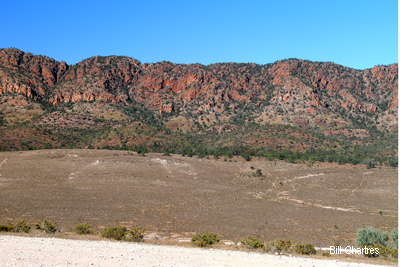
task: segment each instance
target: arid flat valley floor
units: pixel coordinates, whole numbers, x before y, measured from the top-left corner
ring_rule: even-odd
[[[246,162],[240,158],[224,160],[191,158],[178,155],[164,156],[160,154],[148,154],[140,156],[134,152],[101,150],[43,150],[39,151],[0,152],[0,223],[25,219],[29,225],[46,219],[57,223],[58,228],[72,229],[79,223],[89,222],[94,229],[118,225],[146,227],[148,231],[163,236],[187,238],[196,233],[207,231],[215,232],[225,239],[237,241],[250,235],[260,237],[267,242],[276,238],[291,238],[300,242],[313,242],[317,245],[328,246],[338,241],[341,245],[353,245],[357,228],[370,226],[389,231],[398,225],[398,168],[367,169],[363,166],[316,164],[311,168],[306,165],[256,159]],[[257,169],[262,169],[262,176],[255,176]]]

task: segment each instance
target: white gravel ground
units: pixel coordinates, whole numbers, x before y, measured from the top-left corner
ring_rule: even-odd
[[[319,266],[327,267],[334,266],[364,267],[383,266],[385,265],[372,265],[360,263],[353,263],[341,262],[334,260],[322,260],[316,259],[273,255],[233,251],[153,245],[141,243],[114,242],[104,241],[89,241],[51,238],[40,238],[9,236],[0,236],[0,266],[7,266],[127,266],[253,266],[294,266],[298,267]]]

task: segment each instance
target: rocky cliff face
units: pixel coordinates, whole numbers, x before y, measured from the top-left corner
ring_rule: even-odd
[[[64,103],[87,101],[97,101],[116,104],[128,105],[133,101],[141,103],[156,112],[165,112],[170,113],[178,110],[182,112],[208,110],[214,112],[224,113],[246,107],[257,111],[257,116],[268,118],[279,116],[285,116],[289,118],[285,123],[293,123],[299,125],[324,125],[332,116],[343,113],[356,115],[371,114],[388,127],[397,123],[398,93],[398,64],[383,66],[376,66],[371,69],[357,70],[326,62],[315,62],[293,59],[283,60],[267,65],[228,63],[219,63],[206,66],[198,64],[185,65],[166,62],[143,64],[133,58],[112,56],[106,57],[93,57],[71,66],[64,62],[59,62],[45,56],[37,56],[14,49],[1,49],[0,54],[0,94],[17,93],[32,99],[46,101],[52,105]],[[395,116],[388,115],[395,112]]]
[[[15,92],[20,93],[35,99],[42,98],[51,93],[53,88],[68,69],[68,65],[64,62],[59,62],[44,56],[35,56],[29,53],[25,53],[16,49],[2,49],[0,52],[0,90],[3,94],[9,92]]]

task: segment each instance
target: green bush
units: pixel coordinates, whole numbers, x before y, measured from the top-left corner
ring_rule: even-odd
[[[366,165],[368,169],[373,168],[375,168],[376,164],[373,160],[369,159],[367,159],[363,161],[363,165],[364,164]]]
[[[308,243],[302,244],[304,243],[297,243],[295,247],[295,252],[299,254],[308,254],[306,255],[312,254],[316,254],[316,250],[314,244],[312,243]]]
[[[15,230],[15,226],[11,223],[9,222],[8,224],[4,225],[0,225],[0,232],[14,232]]]
[[[127,241],[138,242],[142,242],[144,237],[143,233],[147,230],[145,228],[137,227],[131,230],[128,230],[125,234],[125,240]]]
[[[93,234],[94,232],[94,231],[90,229],[90,225],[87,223],[83,224],[78,224],[75,228],[75,232],[80,235],[85,234]]]
[[[51,221],[44,220],[43,223],[42,229],[46,232],[44,233],[50,234],[54,234],[56,231],[55,223],[49,222]]]
[[[240,242],[245,246],[250,249],[259,249],[264,247],[264,242],[262,241],[258,238],[254,238],[250,236]]]
[[[0,232],[22,232],[29,233],[30,229],[31,228],[27,225],[26,224],[24,220],[20,220],[16,225],[13,225],[10,221],[8,224],[4,225],[0,225]]]
[[[326,251],[322,253],[322,256],[329,257],[331,257],[332,256],[329,251]]]
[[[41,223],[35,224],[35,229],[39,230],[43,230],[48,234],[54,234],[56,231],[55,223],[49,222],[51,221],[43,220]]]
[[[366,228],[361,228],[357,230],[356,243],[359,247],[367,246],[372,246],[372,247],[376,244],[380,244],[386,247],[385,243],[389,240],[389,235],[384,231],[381,232],[379,229],[371,228],[372,227],[368,227]]]
[[[398,257],[398,229],[393,229],[390,235],[391,239],[386,231],[381,231],[378,229],[369,227],[365,228],[358,229],[356,238],[356,242],[359,247],[366,248],[379,248],[379,254],[373,253],[368,253],[364,256],[371,257],[381,257],[387,260],[393,261],[397,261]]]
[[[118,240],[123,240],[135,242],[139,242],[143,241],[144,236],[143,234],[146,230],[145,228],[137,227],[130,230],[123,226],[114,226],[116,227],[111,227],[105,228],[102,232],[102,237]]]
[[[263,176],[262,171],[261,169],[257,169],[256,174],[255,172],[255,176],[260,177],[262,177]]]
[[[365,248],[369,249],[365,251],[365,250],[363,251],[364,255],[364,256],[369,257],[378,257],[380,256],[379,253],[371,252],[371,250],[372,248],[374,252],[376,247],[377,248],[379,249],[379,252],[381,252],[381,247],[385,247],[379,244],[377,244],[373,246],[371,245],[365,246],[365,245],[360,248],[365,249]]]
[[[44,226],[43,228],[46,233],[50,234],[54,234],[56,231],[55,223],[54,225],[52,222],[48,221],[45,220],[44,222]]]
[[[284,251],[289,252],[291,250],[294,243],[291,239],[287,239],[286,241],[282,239],[277,239],[270,242],[270,246],[272,247],[276,247],[274,248],[279,251]]]
[[[398,259],[398,249],[394,248],[388,248],[382,245],[378,244],[374,246],[378,248],[379,248],[379,256],[385,259],[386,260],[393,261],[397,261]]]
[[[113,227],[110,227],[106,228],[103,230],[101,235],[106,238],[118,240],[123,240],[126,232],[127,232],[127,228],[123,226],[117,226]]]
[[[398,249],[398,229],[396,228],[392,230],[391,235],[392,242],[394,243],[396,249]]]
[[[249,154],[243,154],[242,156],[246,161],[250,161],[251,157]]]
[[[20,220],[16,225],[15,230],[15,232],[21,232],[21,231],[26,233],[30,233],[29,232],[31,228],[32,227],[28,226],[24,220]]]
[[[192,236],[191,242],[195,245],[196,245],[200,247],[205,247],[220,242],[220,240],[216,234],[212,233],[202,233]]]

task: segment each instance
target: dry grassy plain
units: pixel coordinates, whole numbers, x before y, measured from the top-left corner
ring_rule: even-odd
[[[291,238],[300,242],[313,242],[319,246],[328,246],[338,241],[341,245],[353,245],[357,228],[371,226],[390,231],[398,225],[398,168],[367,169],[362,166],[323,164],[311,167],[305,165],[253,159],[247,163],[240,158],[224,160],[189,158],[178,155],[164,156],[160,154],[148,154],[140,156],[133,152],[100,150],[40,150],[42,151],[0,152],[0,223],[13,222],[23,219],[32,224],[44,219],[56,222],[59,229],[72,229],[79,223],[89,222],[94,229],[121,224],[129,227],[138,226],[147,228],[149,233],[157,233],[160,237],[187,238],[196,232],[211,231],[217,233],[224,239],[237,241],[249,235],[260,237],[267,241],[277,238]],[[261,168],[263,177],[252,175]]]

